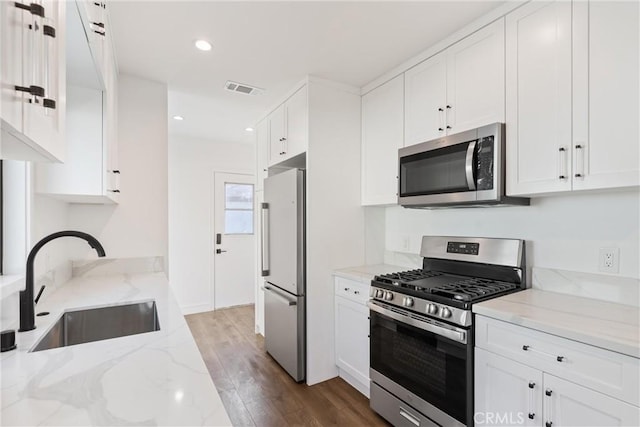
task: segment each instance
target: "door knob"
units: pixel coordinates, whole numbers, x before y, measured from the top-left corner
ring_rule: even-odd
[[[225,250],[219,249],[218,249],[216,249],[216,254],[220,254],[228,251]]]

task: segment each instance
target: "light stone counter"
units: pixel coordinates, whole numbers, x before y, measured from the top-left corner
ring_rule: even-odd
[[[640,312],[637,307],[536,289],[522,291],[472,305],[474,313],[592,345],[638,358],[640,357]]]
[[[373,280],[374,276],[378,275],[391,273],[409,270],[411,268],[385,264],[378,264],[374,265],[368,265],[345,268],[345,269],[334,270],[333,274],[336,276],[342,277],[347,279],[357,281],[368,285]]]
[[[122,274],[74,278],[42,299],[36,308],[36,312],[51,311],[50,315],[36,318],[37,330],[17,334],[18,349],[0,355],[1,425],[232,425],[198,350],[197,346],[174,298],[163,273],[140,274]],[[65,310],[151,300],[156,300],[159,315],[160,331],[31,353],[27,352]]]

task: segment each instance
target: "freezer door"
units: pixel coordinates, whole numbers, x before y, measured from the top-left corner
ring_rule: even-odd
[[[266,351],[298,382],[305,380],[306,367],[305,338],[305,302],[304,297],[297,297],[286,292],[265,281],[264,291],[265,321],[265,343]]]
[[[304,295],[305,266],[304,259],[305,255],[304,228],[304,171],[293,169],[264,179],[263,228],[263,238],[265,242],[262,255],[263,273],[265,280],[272,283],[294,295]]]

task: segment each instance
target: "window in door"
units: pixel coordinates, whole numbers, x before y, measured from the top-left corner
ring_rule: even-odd
[[[224,234],[254,234],[253,208],[254,204],[254,184],[225,183],[225,209]]]

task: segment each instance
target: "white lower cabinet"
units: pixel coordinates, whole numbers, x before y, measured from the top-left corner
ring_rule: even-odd
[[[341,377],[359,391],[369,398],[369,312],[366,302],[368,298],[368,286],[358,282],[335,276],[335,336],[336,362]]]
[[[636,406],[637,374],[638,360],[633,358],[507,323],[477,316],[475,359],[475,409],[474,420],[477,425],[517,425],[555,427],[566,426],[640,426],[640,408]],[[604,392],[612,389],[610,384],[593,380],[605,371],[610,383],[631,384],[620,388],[616,397]],[[509,349],[501,346],[508,341],[513,342],[513,348],[519,347],[522,354],[517,361]],[[606,352],[617,367],[615,374],[605,360]],[[590,368],[591,374],[581,370],[586,360],[594,362]],[[521,339],[528,343],[524,351]],[[554,345],[545,349],[545,344]],[[635,377],[625,380],[624,376]],[[591,350],[597,358],[592,358]],[[513,359],[503,356],[512,355]]]

